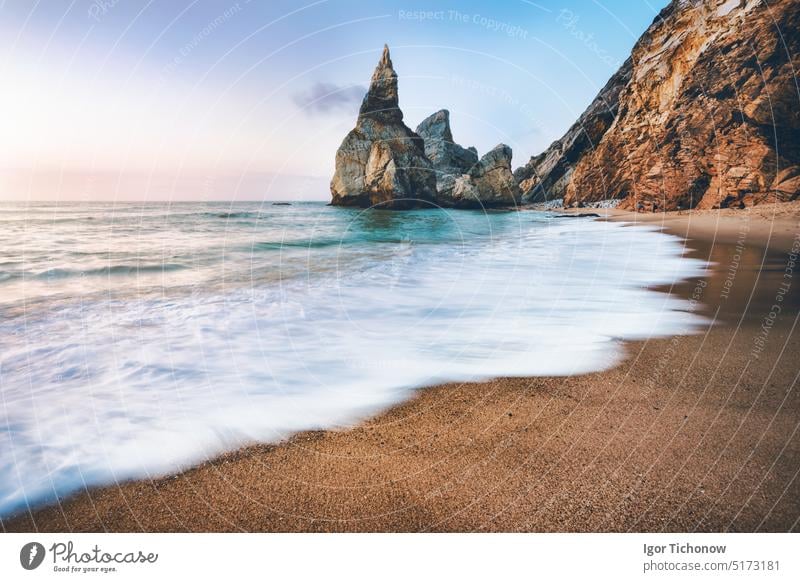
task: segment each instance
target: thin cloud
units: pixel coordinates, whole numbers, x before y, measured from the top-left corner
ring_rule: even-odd
[[[367,90],[365,86],[341,86],[327,82],[317,82],[308,89],[291,95],[293,102],[306,113],[311,115],[319,113],[326,113],[337,110],[352,110],[360,104]]]

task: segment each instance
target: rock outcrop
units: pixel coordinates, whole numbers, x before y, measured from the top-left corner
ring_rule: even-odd
[[[440,110],[421,122],[415,133],[403,123],[403,114],[399,107],[397,76],[393,68],[388,47],[384,47],[383,55],[372,77],[369,89],[362,103],[356,127],[344,139],[336,154],[336,169],[331,183],[332,205],[400,209],[437,206],[464,208],[514,206],[520,202],[520,190],[511,171],[512,149],[502,143],[479,159],[476,148],[464,148],[453,142],[448,110]]]
[[[552,143],[543,153],[531,158],[527,164],[517,169],[514,174],[522,193],[522,202],[535,202],[563,198],[575,164],[587,153],[597,146],[605,133],[616,118],[620,93],[630,80],[633,66],[629,58],[611,78],[584,112],[562,138]]]
[[[362,103],[356,127],[348,133],[336,153],[335,172],[331,182],[332,205],[365,207],[378,206],[382,208],[399,209],[428,206],[436,195],[436,179],[431,162],[425,155],[423,140],[403,123],[403,114],[399,107],[397,75],[393,67],[388,47],[384,47],[383,55],[373,74],[369,89]]]
[[[566,205],[620,198],[622,208],[641,210],[670,210],[684,208],[742,207],[766,201],[790,200],[800,196],[800,102],[795,76],[800,65],[800,11],[797,0],[674,0],[662,11],[634,47],[631,57],[605,89],[610,111],[616,111],[612,123],[591,124],[593,103],[582,118],[587,147],[569,149],[570,133],[516,173],[528,197],[535,198],[537,185],[554,197],[563,192]],[[617,81],[622,85],[613,104]]]
[[[443,109],[433,114],[421,122],[416,128],[416,132],[424,141],[424,149],[426,157],[432,162],[436,175],[438,198],[450,198],[457,178],[468,172],[478,161],[477,151],[474,147],[464,148],[454,142],[450,126],[449,111]]]
[[[503,143],[499,145],[479,159],[475,147],[464,148],[454,142],[447,110],[440,110],[427,118],[419,124],[416,131],[424,141],[425,154],[431,161],[436,172],[437,192],[436,201],[439,205],[459,208],[502,207],[517,205],[520,199],[520,192],[511,170],[512,149]]]
[[[520,200],[520,191],[511,169],[512,149],[504,144],[499,144],[481,158],[477,164],[470,169],[468,175],[477,193],[479,203],[483,206],[510,206],[518,204]]]

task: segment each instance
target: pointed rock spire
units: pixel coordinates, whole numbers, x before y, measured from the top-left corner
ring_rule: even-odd
[[[384,46],[381,58],[379,65],[385,67],[392,68],[392,63],[390,55],[390,51],[388,45],[389,44],[384,44]]]
[[[386,123],[402,122],[404,113],[399,109],[398,86],[397,74],[393,68],[388,45],[384,45],[382,56],[372,76],[369,89],[363,100],[359,113],[359,117],[368,117]]]
[[[453,143],[453,138],[450,126],[449,113],[448,109],[443,109],[436,112],[425,119],[417,126],[416,131],[419,135],[425,139],[438,140]]]
[[[373,75],[369,89],[363,101],[356,127],[348,133],[336,153],[335,172],[331,182],[332,205],[368,207],[375,206],[386,209],[399,209],[429,206],[436,194],[436,178],[431,162],[425,155],[423,140],[403,123],[403,115],[399,107],[397,77],[386,45]]]

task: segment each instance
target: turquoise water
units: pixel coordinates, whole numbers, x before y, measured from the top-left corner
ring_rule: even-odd
[[[466,381],[502,376],[565,375],[584,373],[614,366],[622,356],[621,341],[693,332],[703,321],[684,301],[650,288],[703,274],[705,264],[683,256],[683,241],[652,229],[586,219],[555,218],[544,213],[425,210],[398,213],[335,208],[319,203],[295,203],[289,206],[253,203],[109,204],[0,204],[0,405],[0,516],[91,486],[170,473],[247,443],[279,441],[295,431],[346,426],[408,397],[416,388],[445,381]]]

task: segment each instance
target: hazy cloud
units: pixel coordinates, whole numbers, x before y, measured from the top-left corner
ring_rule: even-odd
[[[325,113],[336,110],[348,110],[355,109],[361,102],[368,88],[362,86],[339,86],[334,83],[322,82],[316,82],[307,90],[293,94],[292,99],[296,105],[308,114]]]

